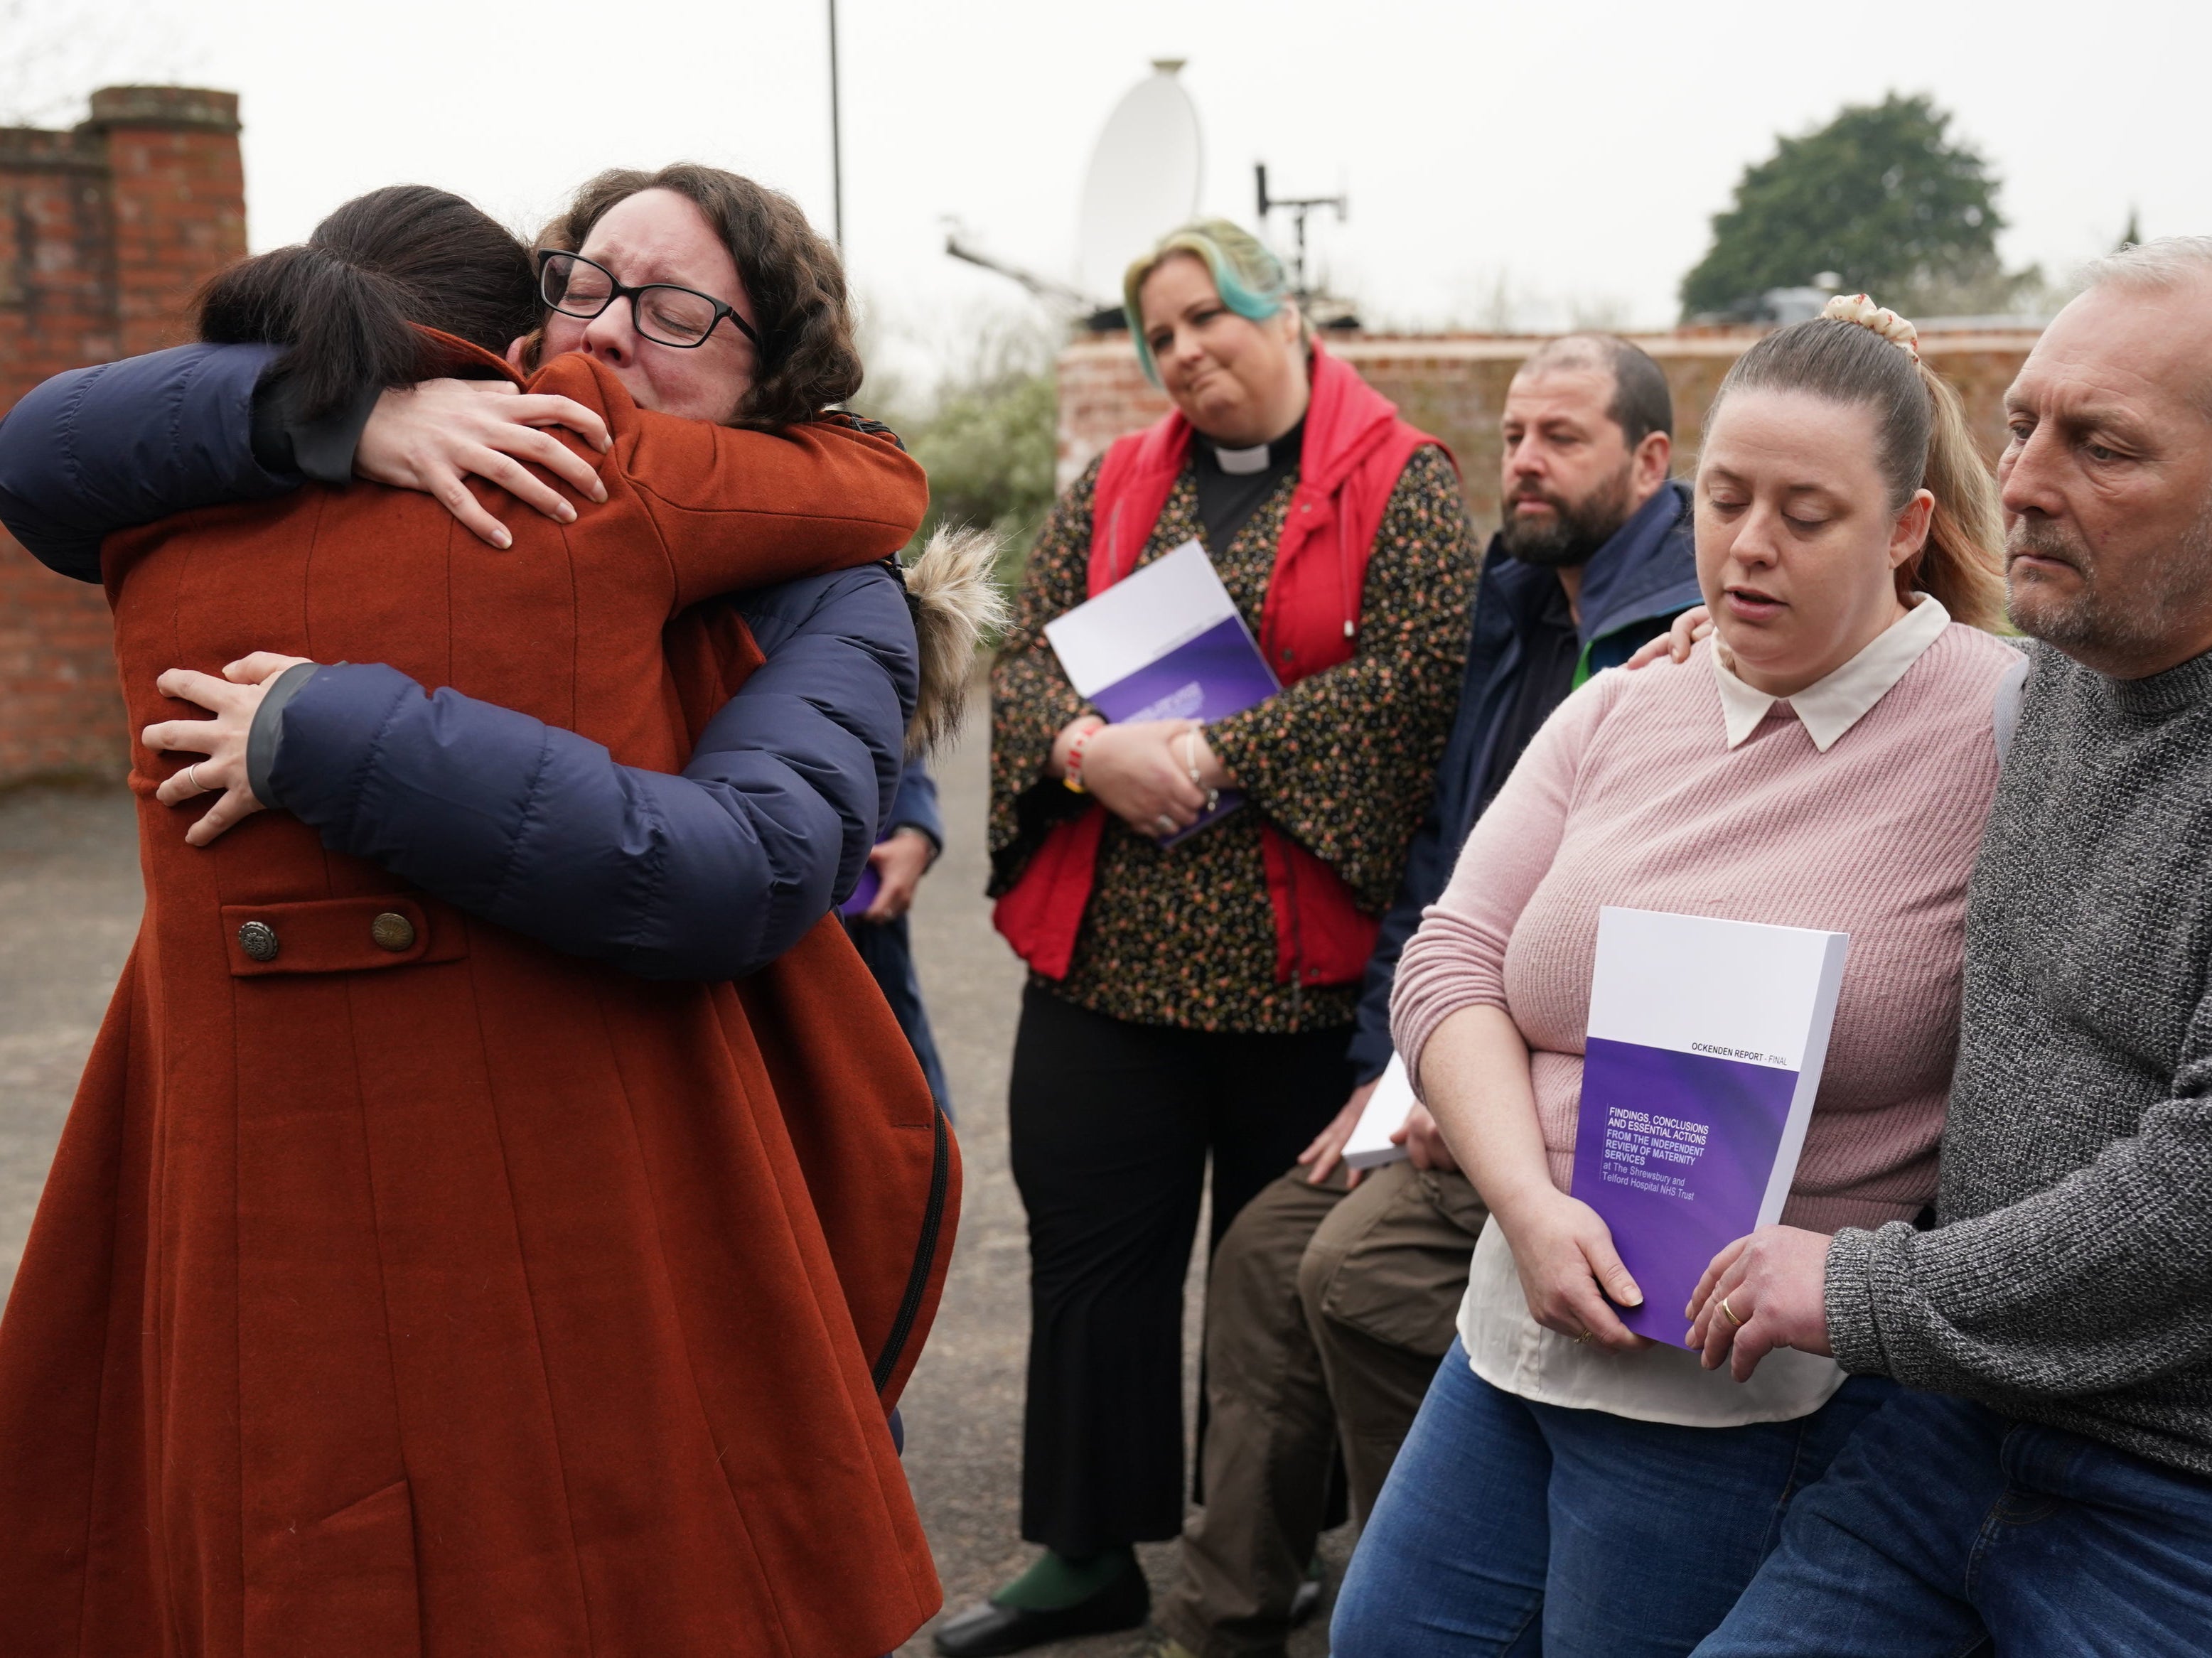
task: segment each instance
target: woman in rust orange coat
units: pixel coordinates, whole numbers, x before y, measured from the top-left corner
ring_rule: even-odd
[[[640,338],[570,355],[552,331],[532,394],[569,397],[605,425],[610,447],[586,452],[599,493],[568,523],[521,515],[504,554],[472,547],[433,501],[393,491],[307,489],[281,502],[207,508],[110,538],[103,553],[136,747],[148,915],[72,1111],[0,1335],[0,1624],[11,1655],[690,1654],[871,1655],[896,1643],[936,1607],[936,1584],[884,1419],[933,1304],[951,1228],[921,1236],[954,1175],[920,1073],[833,920],[745,986],[647,978],[565,952],[441,898],[411,849],[302,786],[301,816],[270,811],[216,838],[207,817],[247,806],[247,731],[286,657],[383,664],[387,728],[454,729],[491,704],[540,724],[549,751],[589,740],[641,780],[675,771],[718,706],[763,660],[738,613],[696,599],[882,556],[912,531],[920,479],[883,439],[832,422],[753,434],[655,413]],[[605,191],[577,239],[623,284],[646,282],[621,234],[656,222],[694,253],[733,251],[682,185],[635,178]],[[487,314],[464,306],[441,366],[501,374]],[[289,710],[270,775],[288,807],[299,765]],[[250,686],[194,671],[260,653]],[[736,315],[757,301],[732,267],[717,300]],[[184,722],[155,677],[219,714]],[[199,817],[189,847],[166,802]]]

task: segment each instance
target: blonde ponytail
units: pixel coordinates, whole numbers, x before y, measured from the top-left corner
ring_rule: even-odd
[[[1923,484],[1935,498],[1935,513],[1923,551],[1899,570],[1901,592],[1917,587],[1940,600],[1955,621],[1987,630],[2000,630],[2005,624],[2002,513],[1996,484],[1972,436],[1960,396],[1948,382],[1923,361],[1917,370],[1930,404],[1931,421]]]
[[[1722,401],[1733,389],[1759,387],[1808,392],[1838,403],[1870,405],[1875,410],[1881,467],[1893,511],[1924,486],[1935,498],[1935,511],[1924,547],[1896,571],[1900,598],[1923,590],[1941,601],[1955,621],[1993,631],[2004,624],[2002,519],[1995,483],[1975,446],[1957,392],[1921,359],[1915,325],[1862,294],[1832,299],[1823,317],[1784,327],[1754,343],[1730,369],[1706,415],[1708,428]]]

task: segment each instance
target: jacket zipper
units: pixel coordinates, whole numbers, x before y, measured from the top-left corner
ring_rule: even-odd
[[[947,1127],[942,1108],[933,1108],[933,1161],[931,1183],[915,1255],[899,1308],[884,1347],[872,1370],[872,1383],[879,1394],[887,1385],[910,1336],[927,1290],[937,1249],[949,1184],[950,1145]]]

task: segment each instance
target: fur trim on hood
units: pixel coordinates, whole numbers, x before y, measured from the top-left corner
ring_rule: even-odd
[[[916,712],[908,728],[907,743],[910,755],[944,746],[957,734],[963,720],[979,643],[1006,625],[1008,606],[991,576],[1000,545],[995,536],[977,529],[939,527],[931,534],[920,555],[902,570],[919,644],[920,690]]]

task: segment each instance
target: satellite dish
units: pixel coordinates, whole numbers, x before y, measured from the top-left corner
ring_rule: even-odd
[[[1092,153],[1082,195],[1078,243],[1079,282],[1085,293],[1102,301],[1119,301],[1125,268],[1163,235],[1194,216],[1199,197],[1201,151],[1197,112],[1177,76],[1182,59],[1158,59],[1152,74],[1131,88],[1111,112]]]

